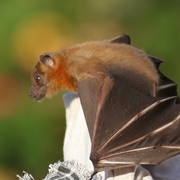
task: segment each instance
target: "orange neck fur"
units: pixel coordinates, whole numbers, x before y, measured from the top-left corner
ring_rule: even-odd
[[[63,61],[59,61],[59,63],[58,63],[56,71],[53,74],[53,79],[55,79],[56,87],[57,89],[64,88],[65,88],[71,91],[77,91],[77,81],[72,77],[68,71],[68,69],[66,63]]]

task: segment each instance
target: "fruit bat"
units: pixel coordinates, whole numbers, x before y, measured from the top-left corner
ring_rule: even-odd
[[[77,92],[81,102],[91,139],[92,145],[90,158],[95,168],[95,172],[133,166],[140,164],[157,164],[164,160],[180,153],[180,107],[176,84],[160,72],[159,67],[162,60],[149,56],[143,51],[136,48],[130,45],[130,37],[127,35],[123,35],[114,39],[101,41],[82,43],[54,52],[46,53],[40,56],[32,74],[32,86],[30,92],[30,96],[38,101],[45,97],[49,97],[57,92],[59,89],[64,88],[70,91]]]

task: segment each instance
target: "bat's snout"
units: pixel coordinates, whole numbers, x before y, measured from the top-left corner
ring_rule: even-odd
[[[46,92],[46,88],[42,87],[38,88],[40,87],[32,86],[29,93],[29,97],[30,97],[38,101],[42,100],[45,96]]]

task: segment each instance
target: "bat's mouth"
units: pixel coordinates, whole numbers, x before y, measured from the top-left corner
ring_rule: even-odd
[[[42,100],[45,96],[46,94],[47,89],[46,88],[45,86],[40,87],[34,86],[32,86],[29,94],[30,97],[38,101]]]

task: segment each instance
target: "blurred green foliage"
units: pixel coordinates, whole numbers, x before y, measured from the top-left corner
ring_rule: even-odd
[[[24,170],[30,172],[37,178],[42,179],[47,172],[48,165],[59,160],[63,160],[62,150],[65,127],[65,121],[64,108],[61,96],[63,92],[51,99],[38,103],[28,97],[30,85],[30,78],[31,70],[41,53],[54,50],[79,42],[111,38],[123,33],[129,34],[132,39],[132,44],[139,48],[144,49],[147,53],[166,60],[162,67],[162,71],[175,81],[180,83],[180,73],[179,69],[180,65],[179,59],[180,41],[180,1],[172,1],[172,2],[149,0],[145,1],[141,0],[103,0],[98,1],[94,0],[89,1],[77,0],[63,0],[59,1],[39,0],[29,0],[25,1],[19,0],[7,1],[0,1],[0,52],[1,56],[0,63],[0,180],[11,180],[16,179],[15,174],[20,173]]]

